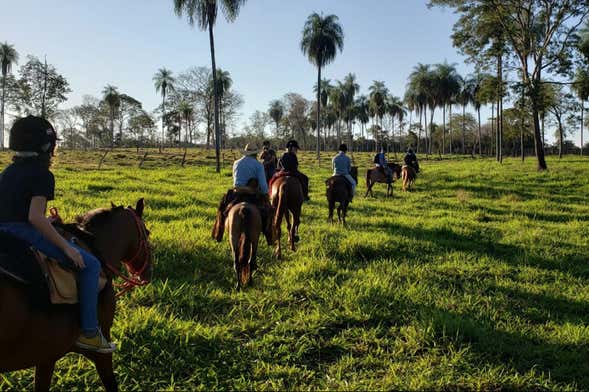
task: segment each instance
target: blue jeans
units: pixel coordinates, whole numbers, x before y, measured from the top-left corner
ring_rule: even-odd
[[[73,243],[70,244],[81,253],[86,267],[82,269],[77,273],[78,280],[80,311],[80,322],[82,331],[87,334],[95,332],[98,327],[97,311],[98,301],[98,281],[101,270],[101,265],[98,259],[93,255]],[[0,230],[8,233],[26,242],[49,257],[56,260],[66,266],[74,267],[73,262],[56,246],[48,240],[37,230],[31,224],[18,222],[19,223],[0,223]]]

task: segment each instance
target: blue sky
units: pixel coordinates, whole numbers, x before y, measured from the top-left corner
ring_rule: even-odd
[[[338,15],[345,33],[344,50],[324,71],[325,78],[340,79],[350,72],[356,73],[363,94],[374,80],[383,80],[394,95],[403,96],[408,75],[417,63],[456,62],[461,75],[472,71],[452,46],[449,38],[456,16],[448,10],[428,9],[424,0],[248,0],[235,23],[230,24],[219,18],[215,32],[217,65],[231,73],[235,89],[243,95],[245,102],[242,111],[242,122],[255,110],[266,110],[270,101],[290,92],[298,92],[311,99],[313,86],[316,80],[316,70],[300,52],[299,42],[303,25],[308,15],[313,12]],[[83,94],[98,96],[106,83],[118,86],[120,90],[142,101],[147,111],[155,108],[161,100],[154,91],[152,77],[158,68],[165,66],[177,73],[193,66],[210,66],[208,34],[190,26],[174,14],[172,0],[105,0],[98,2],[71,0],[48,1],[24,0],[3,5],[0,17],[0,41],[7,41],[15,46],[23,58],[28,54],[46,58],[69,80],[72,91],[66,107],[80,103]]]

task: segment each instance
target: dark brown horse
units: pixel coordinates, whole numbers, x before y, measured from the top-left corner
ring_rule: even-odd
[[[274,231],[274,238],[276,242],[275,255],[277,258],[281,258],[281,226],[283,217],[286,218],[288,234],[288,243],[292,251],[296,251],[296,247],[295,243],[299,241],[298,233],[298,229],[300,222],[301,213],[304,197],[301,183],[297,178],[289,176],[278,177],[272,184],[271,193],[271,202],[275,212],[273,225]],[[292,213],[292,224],[290,215]]]
[[[414,183],[416,178],[416,172],[414,168],[410,166],[406,165],[405,164],[402,168],[402,187],[403,191],[408,191]]]
[[[234,260],[234,267],[237,279],[236,289],[247,286],[251,281],[252,277],[252,273],[256,268],[256,259],[259,237],[262,230],[262,219],[258,207],[252,203],[242,202],[232,206],[227,216],[226,225],[229,234],[229,238]]]
[[[364,197],[367,197],[369,193],[373,198],[374,196],[372,189],[375,183],[383,183],[387,183],[387,191],[386,197],[392,196],[393,189],[392,184],[395,180],[401,177],[401,166],[395,163],[388,163],[388,167],[392,174],[392,179],[391,183],[388,183],[387,182],[387,177],[384,172],[380,168],[376,168],[368,169],[366,173],[366,182],[367,190]]]
[[[32,299],[39,301],[39,294],[48,295],[42,288],[24,284],[4,275],[0,275],[0,363],[0,373],[35,367],[35,390],[49,391],[55,363],[69,352],[78,352],[93,362],[107,391],[117,391],[117,384],[113,370],[112,354],[99,354],[76,349],[75,342],[80,333],[78,305],[52,305],[47,302],[41,307],[31,306]],[[112,283],[113,275],[122,276],[120,269],[123,263],[129,273],[125,279],[128,286],[143,285],[150,281],[152,273],[151,249],[148,240],[148,232],[141,218],[144,206],[142,198],[134,208],[117,207],[92,211],[79,219],[78,225],[64,225],[65,230],[72,233],[101,259],[108,283],[99,296],[98,313],[99,323],[105,337],[109,340],[115,312],[115,294]],[[32,258],[31,263],[37,262]]]
[[[346,227],[346,219],[348,206],[352,198],[351,190],[351,186],[343,176],[339,175],[335,175],[326,180],[326,184],[327,188],[326,193],[328,204],[329,213],[328,216],[328,221],[333,224],[333,215],[336,203],[339,203],[337,210],[339,223],[341,223]],[[357,184],[357,167],[352,167],[351,175]]]

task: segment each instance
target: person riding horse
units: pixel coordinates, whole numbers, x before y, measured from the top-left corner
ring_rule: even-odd
[[[352,164],[351,160],[346,154],[348,149],[346,144],[341,144],[338,149],[338,153],[332,160],[333,176],[343,176],[349,184],[351,188],[350,199],[351,200],[355,194],[356,186],[356,182],[351,174]]]
[[[270,144],[271,143],[267,140],[263,142],[263,150],[260,154],[258,158],[263,164],[267,182],[269,182],[272,177],[276,171],[277,163],[278,162],[277,157],[275,150],[271,148]]]
[[[300,148],[296,140],[289,140],[286,145],[286,150],[278,162],[278,170],[280,171],[273,176],[269,183],[271,189],[274,181],[279,177],[287,175],[295,177],[300,181],[303,191],[304,198],[307,202],[309,199],[309,178],[298,170],[298,163],[297,152]]]
[[[224,230],[226,217],[229,210],[232,205],[242,202],[249,202],[256,205],[259,209],[262,220],[263,233],[266,237],[268,244],[272,244],[272,208],[269,201],[268,192],[268,186],[263,166],[256,158],[258,151],[257,147],[247,144],[243,151],[243,157],[233,163],[233,188],[228,190],[220,202],[217,212],[217,217],[213,232],[213,238],[218,242],[222,241]]]
[[[415,170],[416,173],[419,173],[419,166],[418,161],[416,155],[411,148],[408,148],[406,154],[404,158],[404,164],[411,167]]]
[[[99,276],[101,269],[101,263],[96,257],[76,244],[65,239],[59,234],[46,216],[47,201],[53,200],[55,195],[55,182],[53,174],[49,170],[56,146],[57,136],[55,129],[45,118],[29,116],[16,120],[10,131],[9,140],[9,148],[16,152],[12,162],[0,175],[0,230],[21,240],[68,268],[77,271],[79,293],[81,334],[76,341],[76,346],[81,349],[105,354],[115,352],[116,346],[104,337],[99,327],[97,313]]]
[[[392,182],[392,172],[387,163],[386,156],[385,157],[384,147],[381,146],[379,151],[380,152],[375,155],[374,160],[375,167],[384,175],[385,175],[387,180],[387,184],[391,184]]]

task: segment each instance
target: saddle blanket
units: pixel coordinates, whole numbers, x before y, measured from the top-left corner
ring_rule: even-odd
[[[5,233],[0,233],[0,274],[24,285],[46,285],[48,290],[50,302],[54,304],[78,304],[78,290],[75,272],[66,269],[60,265],[58,261],[49,258],[26,243]],[[99,292],[106,286],[107,279],[102,271],[99,281]]]

